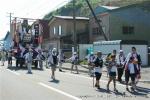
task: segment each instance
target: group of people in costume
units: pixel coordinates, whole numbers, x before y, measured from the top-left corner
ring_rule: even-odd
[[[125,55],[123,50],[120,50],[118,54],[116,50],[112,50],[114,51],[106,56],[107,57],[102,58],[102,52],[98,51],[94,56],[94,53],[92,52],[88,59],[89,72],[90,76],[94,76],[96,77],[96,81],[95,86],[96,87],[99,89],[100,89],[100,79],[102,75],[103,71],[103,66],[106,66],[108,77],[109,75],[109,79],[106,87],[109,92],[109,85],[111,81],[113,81],[114,87],[114,91],[118,91],[116,87],[116,81],[117,79],[120,83],[124,83],[122,79],[123,73],[125,77],[126,90],[129,91],[128,85],[129,83],[129,78],[131,78],[131,89],[133,92],[136,88],[136,84],[141,77],[140,73],[141,67],[141,59],[140,54],[138,54],[135,47],[130,48],[132,49],[130,53],[126,56]]]

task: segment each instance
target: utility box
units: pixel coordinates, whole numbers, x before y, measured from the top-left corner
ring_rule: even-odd
[[[148,42],[147,41],[137,40],[115,40],[113,41],[102,41],[94,42],[93,45],[94,52],[100,51],[104,54],[102,55],[108,55],[106,54],[112,53],[112,52],[114,49],[118,51],[117,52],[118,54],[119,50],[123,50],[126,57],[130,51],[131,53],[131,48],[134,47],[136,47],[138,53],[140,54],[142,62],[142,65],[148,65],[148,48],[147,50],[148,46]]]

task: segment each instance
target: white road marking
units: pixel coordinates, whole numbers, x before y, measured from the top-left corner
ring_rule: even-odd
[[[8,69],[5,69],[8,71],[14,74],[19,76],[21,74],[16,72],[15,72]]]
[[[64,95],[75,100],[83,100],[81,99],[67,93],[52,87],[40,82],[38,84],[42,86],[52,90],[59,93]]]

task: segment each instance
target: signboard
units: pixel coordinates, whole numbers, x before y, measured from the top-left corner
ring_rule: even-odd
[[[28,33],[26,34],[24,34],[23,38],[23,42],[27,42],[27,43],[31,42],[32,38],[32,35]]]

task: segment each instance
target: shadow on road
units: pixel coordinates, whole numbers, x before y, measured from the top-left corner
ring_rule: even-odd
[[[150,93],[150,89],[148,88],[141,87],[137,87],[136,91],[129,91],[132,95],[145,97],[146,98],[150,98],[148,95]]]
[[[137,90],[137,91],[146,93],[150,93],[150,88],[139,87],[138,85]]]
[[[58,84],[60,81],[56,79],[54,79],[48,82],[52,82]]]
[[[109,93],[106,89],[102,88],[99,89],[95,91],[101,92],[105,93],[103,92],[108,93]]]
[[[7,68],[13,71],[14,69],[14,71],[23,70],[27,70],[27,67],[21,67],[11,66],[13,67],[9,67]],[[32,70],[40,70],[42,69],[38,68],[32,67]]]

